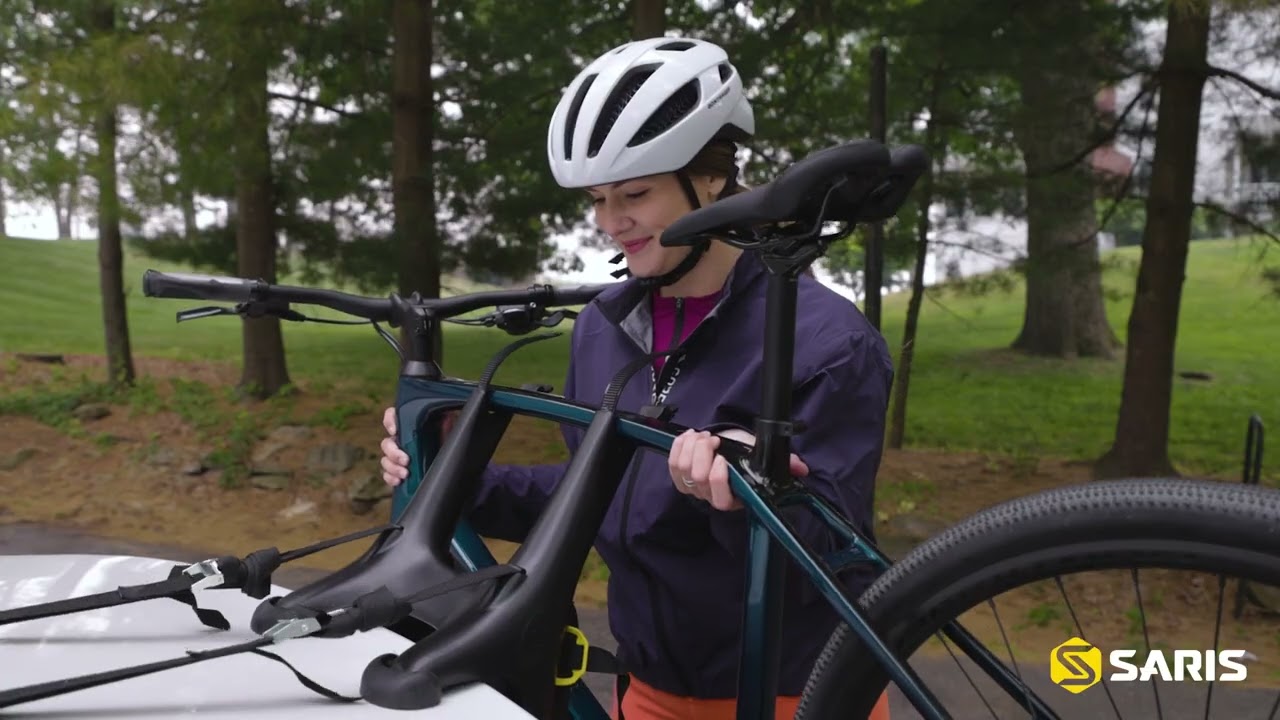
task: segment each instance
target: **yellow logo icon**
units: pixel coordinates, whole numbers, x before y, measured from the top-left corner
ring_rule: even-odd
[[[1102,676],[1102,654],[1100,649],[1079,637],[1074,637],[1052,649],[1050,661],[1050,674],[1052,681],[1070,692],[1078,694],[1098,683]]]

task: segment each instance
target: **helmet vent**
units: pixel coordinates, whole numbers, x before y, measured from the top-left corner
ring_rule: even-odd
[[[579,88],[569,108],[565,124],[564,139],[565,154],[563,159],[568,160],[572,159],[573,134],[582,104],[590,88],[598,75],[593,74],[585,79]]]
[[[720,63],[718,67],[720,80],[722,81],[728,81],[733,75],[733,70],[729,63]]]
[[[626,106],[645,82],[658,68],[659,64],[648,64],[630,69],[619,81],[605,103],[591,136],[588,151],[588,157],[595,157]]]
[[[628,147],[634,147],[649,141],[667,131],[690,113],[697,106],[699,95],[698,80],[692,80],[683,86],[669,98],[648,118],[628,144]]]
[[[661,51],[682,51],[694,48],[695,44],[692,42],[685,40],[679,40],[671,42],[665,43],[654,48],[654,50]]]

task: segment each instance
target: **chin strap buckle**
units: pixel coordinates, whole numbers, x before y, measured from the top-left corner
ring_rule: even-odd
[[[615,279],[630,276],[629,268],[625,267],[625,266],[610,273]],[[623,252],[619,252],[610,260],[610,264],[617,264],[623,261],[625,256]]]

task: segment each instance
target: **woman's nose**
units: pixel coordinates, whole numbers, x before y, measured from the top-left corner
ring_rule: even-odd
[[[608,203],[602,203],[597,207],[595,217],[597,226],[604,232],[615,238],[633,227],[635,223],[625,212],[621,212],[616,208],[609,207]]]

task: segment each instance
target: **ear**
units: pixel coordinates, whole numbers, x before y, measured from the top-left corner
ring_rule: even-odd
[[[705,189],[707,197],[706,198],[708,202],[714,201],[725,188],[727,183],[727,178],[723,177],[709,176],[699,178],[701,187]]]

